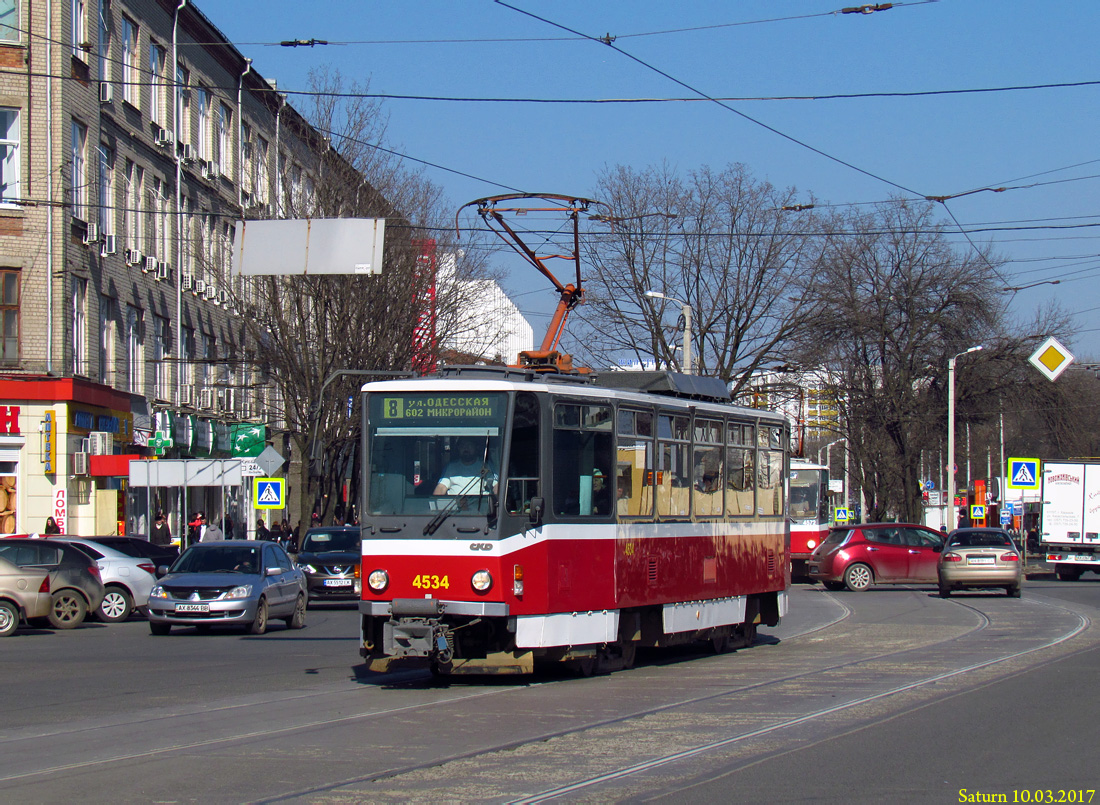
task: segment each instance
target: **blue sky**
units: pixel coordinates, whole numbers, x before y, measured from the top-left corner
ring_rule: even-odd
[[[1003,0],[917,0],[871,14],[837,14],[844,4],[813,0],[786,3],[509,1],[511,5],[588,36],[611,35],[624,54],[492,1],[383,3],[342,0],[198,0],[198,6],[281,90],[306,89],[309,68],[330,65],[378,93],[463,98],[607,99],[693,97],[665,74],[712,97],[745,98],[728,104],[756,122],[709,102],[579,105],[388,99],[389,144],[404,154],[479,178],[473,179],[431,167],[425,173],[445,190],[454,207],[509,188],[589,196],[602,169],[619,163],[641,169],[665,161],[683,171],[741,161],[759,178],[833,204],[872,202],[895,196],[953,195],[983,188],[1020,188],[966,195],[946,202],[951,213],[980,241],[990,241],[1010,262],[1002,270],[1010,287],[1059,280],[1012,294],[1014,313],[1026,320],[1038,306],[1057,301],[1082,330],[1072,346],[1080,359],[1100,359],[1100,84],[883,98],[884,94],[1007,88],[1100,81],[1095,37],[1100,33],[1100,5],[1091,0],[1036,4]],[[540,337],[557,297],[533,268],[518,266],[506,284]],[[268,43],[311,38],[329,41],[323,48],[284,48]],[[757,100],[780,96],[809,97],[813,100]],[[870,95],[875,97],[824,99],[825,95]]]

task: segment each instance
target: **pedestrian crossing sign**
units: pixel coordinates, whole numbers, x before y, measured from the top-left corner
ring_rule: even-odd
[[[285,509],[285,478],[272,478],[254,477],[253,482],[253,495],[254,507],[258,509]]]
[[[1027,490],[1039,490],[1041,481],[1040,460],[1036,458],[1010,458],[1008,461],[1006,485],[1008,489]]]

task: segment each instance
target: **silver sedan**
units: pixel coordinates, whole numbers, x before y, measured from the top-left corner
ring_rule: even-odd
[[[1023,560],[1012,538],[1005,530],[991,528],[963,528],[951,532],[946,541],[938,565],[938,582],[940,595],[947,598],[953,590],[980,588],[1003,588],[1012,597],[1020,597],[1023,574]]]
[[[190,547],[174,562],[169,571],[153,588],[148,599],[148,614],[151,632],[155,635],[167,635],[173,626],[194,626],[204,631],[216,625],[235,625],[257,635],[266,632],[270,619],[283,619],[289,629],[301,629],[305,624],[307,592],[305,575],[292,562],[286,552],[277,544],[260,541],[232,540],[198,543]]]

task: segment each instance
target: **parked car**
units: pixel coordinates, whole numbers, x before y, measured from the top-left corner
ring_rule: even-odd
[[[984,588],[1004,588],[1009,596],[1020,597],[1023,577],[1023,562],[1020,552],[1011,535],[1005,530],[993,528],[960,528],[949,534],[939,560],[938,569],[939,594],[947,598],[953,590]]]
[[[261,541],[232,540],[197,543],[187,548],[152,589],[148,601],[148,614],[152,635],[168,635],[173,625],[195,626],[204,631],[215,625],[233,625],[245,627],[252,634],[264,634],[271,618],[283,619],[290,629],[301,629],[305,624],[307,593],[305,574],[291,562],[287,553],[277,544]]]
[[[17,539],[0,539],[0,558],[4,558],[21,568],[36,568],[48,571],[51,591],[51,607],[47,617],[52,627],[60,629],[71,629],[83,622],[88,612],[96,610],[103,601],[105,590],[96,561],[77,546],[55,539]]]
[[[90,536],[84,538],[117,550],[132,557],[150,560],[155,567],[172,564],[179,555],[179,548],[173,545],[156,545],[146,539],[130,536]]]
[[[87,538],[65,537],[64,541],[79,547],[97,562],[105,589],[103,601],[95,611],[96,618],[105,622],[124,622],[136,607],[143,612],[150,593],[156,581],[156,566],[148,559],[137,558]]]
[[[809,575],[830,590],[864,591],[874,583],[937,583],[937,568],[944,539],[942,533],[921,525],[898,523],[873,523],[834,527],[812,554],[808,563]]]
[[[0,637],[5,637],[14,633],[21,623],[32,618],[48,618],[52,603],[48,570],[35,568],[22,568],[3,558],[0,558]]]
[[[297,556],[298,565],[306,574],[309,600],[355,600],[361,597],[361,531],[355,527],[319,527],[309,529],[303,537]]]

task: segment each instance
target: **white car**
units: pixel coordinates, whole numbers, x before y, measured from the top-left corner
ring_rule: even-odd
[[[117,550],[90,540],[66,536],[62,540],[77,546],[96,561],[106,591],[103,601],[95,613],[98,619],[105,622],[124,622],[135,608],[135,601],[140,610],[144,612],[149,595],[156,582],[156,569],[151,560],[129,556]]]

